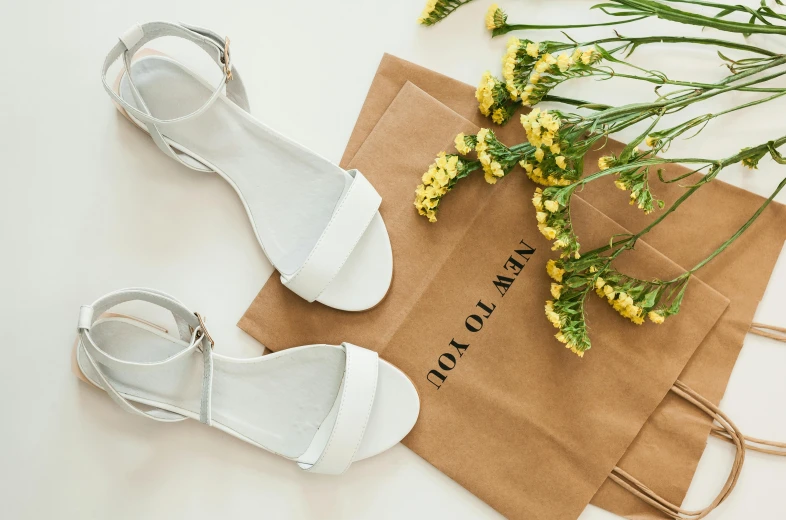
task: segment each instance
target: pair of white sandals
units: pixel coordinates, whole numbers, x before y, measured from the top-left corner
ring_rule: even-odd
[[[346,171],[270,129],[250,115],[244,85],[230,59],[229,40],[202,28],[163,22],[136,25],[123,34],[104,62],[102,77],[105,88],[126,117],[149,134],[164,153],[193,170],[218,173],[232,185],[242,200],[262,249],[280,274],[282,283],[302,298],[347,311],[361,311],[375,306],[386,294],[392,278],[392,255],[389,237],[378,210],[382,198],[359,171]],[[419,412],[419,396],[409,377],[374,352],[351,344],[302,346],[250,359],[229,358],[213,352],[214,343],[203,318],[172,297],[152,289],[132,288],[113,292],[80,309],[75,359],[76,375],[102,389],[125,410],[165,423],[193,418],[278,455],[294,460],[307,472],[341,474],[354,462],[377,454],[397,444],[413,427]],[[159,53],[137,52],[151,40],[165,36],[181,37],[203,48],[222,70],[222,79],[214,88],[179,62]],[[111,308],[132,300],[147,301],[173,313],[179,335],[169,335],[165,329],[134,317],[108,313]],[[114,87],[106,81],[109,67],[121,56],[125,65]]]

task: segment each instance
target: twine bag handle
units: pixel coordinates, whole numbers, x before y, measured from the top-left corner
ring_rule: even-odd
[[[705,517],[726,499],[736,485],[744,461],[746,448],[744,437],[736,426],[719,408],[682,382],[677,380],[670,390],[695,406],[705,413],[720,425],[719,429],[728,441],[735,445],[735,458],[728,478],[720,492],[710,505],[700,510],[686,510],[662,497],[631,475],[620,468],[615,466],[609,477],[616,483],[659,511],[676,520],[698,520]]]
[[[666,500],[634,477],[617,466],[611,471],[610,478],[616,483],[659,511],[676,520],[698,520],[705,517],[723,502],[729,495],[735,486],[744,462],[746,450],[750,450],[779,456],[786,456],[786,443],[766,440],[744,436],[732,421],[715,405],[682,382],[677,380],[670,390],[709,415],[720,426],[713,426],[710,434],[735,445],[735,458],[728,478],[719,494],[712,503],[703,509],[694,511],[682,509],[681,507]],[[786,328],[758,323],[752,323],[749,333],[780,341],[786,343]]]
[[[786,456],[786,443],[759,439],[754,437],[746,436],[744,438],[746,448],[750,450],[777,456]],[[786,343],[786,328],[759,323],[754,322],[751,326],[749,333],[761,336]],[[726,432],[719,428],[713,427],[711,434],[716,437],[731,442]]]

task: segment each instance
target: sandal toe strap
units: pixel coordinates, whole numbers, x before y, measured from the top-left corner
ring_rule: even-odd
[[[337,207],[323,232],[301,267],[291,275],[281,275],[281,281],[288,288],[309,302],[315,301],[328,286],[339,272],[366,231],[381,204],[381,197],[367,179],[357,170],[347,171],[354,179],[347,192]]]
[[[297,462],[302,469],[315,473],[330,474],[340,474],[345,472],[351,464],[364,436],[372,408],[377,387],[379,362],[377,353],[348,343],[341,344],[346,353],[346,366],[343,380],[333,407],[315,436],[311,446]],[[314,451],[322,451],[313,463],[308,460],[314,458]]]

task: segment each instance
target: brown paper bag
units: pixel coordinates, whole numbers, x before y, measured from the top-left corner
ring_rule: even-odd
[[[479,175],[464,181],[442,212],[435,227],[412,209],[413,187],[436,151],[449,145],[458,131],[475,132],[479,129],[408,82],[389,105],[348,166],[363,171],[384,198],[382,210],[394,249],[395,277],[389,295],[378,307],[363,313],[347,313],[302,301],[272,277],[241,321],[240,326],[273,350],[306,343],[351,341],[375,349],[406,372],[415,382],[422,399],[421,417],[403,443],[510,518],[575,519],[597,491],[728,304],[728,300],[696,279],[683,311],[666,326],[635,327],[620,319],[606,304],[593,296],[588,309],[595,347],[587,359],[579,360],[552,339],[555,331],[542,315],[550,281],[545,273],[545,262],[554,255],[537,229],[527,200],[534,187],[524,176],[511,176],[491,191]],[[583,241],[590,248],[625,230],[581,200],[573,206]],[[625,270],[641,276],[675,277],[682,270],[644,243],[623,260]]]
[[[786,206],[773,202],[753,227],[727,250],[699,273],[700,278],[731,299],[730,308],[698,349],[680,378],[717,405],[722,397],[743,342],[786,237]],[[667,394],[618,465],[638,477],[665,498],[677,504],[683,500],[704,449],[712,420],[675,395]],[[649,244],[684,268],[692,267],[736,231],[763,202],[764,198],[716,180],[700,190],[684,205],[646,237]],[[478,113],[473,87],[387,54],[380,65],[342,160],[344,166],[353,157],[402,86],[409,80],[456,112],[478,125],[487,127],[491,124]],[[588,185],[580,196],[627,229],[635,231],[644,227],[649,220],[642,212],[628,209],[623,191],[611,189],[612,177]],[[591,502],[617,514],[639,520],[659,518],[663,516],[612,482],[608,480]],[[523,129],[515,122],[503,127],[495,127],[496,134],[503,142],[516,143],[525,141]],[[678,184],[665,185],[658,183],[655,193],[669,205],[683,193]],[[587,157],[587,168],[595,168],[598,157],[612,152],[619,153],[623,145],[610,140],[607,147]],[[677,165],[666,165],[667,176],[687,171]],[[446,199],[445,209],[452,203]]]

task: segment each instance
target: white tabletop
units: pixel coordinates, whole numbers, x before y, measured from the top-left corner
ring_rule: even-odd
[[[290,2],[261,0],[108,2],[100,0],[17,2],[0,2],[5,61],[0,78],[0,157],[3,163],[0,193],[0,325],[5,340],[0,396],[4,417],[0,431],[0,494],[5,518],[178,518],[207,519],[241,517],[304,519],[498,518],[499,514],[401,445],[335,478],[304,474],[296,465],[194,422],[165,426],[124,413],[105,394],[75,380],[69,366],[78,306],[118,287],[149,286],[171,293],[209,316],[224,353],[258,355],[262,347],[234,325],[272,271],[255,239],[243,209],[233,190],[217,176],[194,173],[163,156],[146,136],[119,117],[100,86],[99,69],[105,54],[121,32],[137,20],[181,20],[232,35],[234,61],[242,71],[257,118],[338,162],[381,56],[386,51],[474,84],[486,67],[497,73],[506,38],[490,39],[481,23],[488,2],[478,0],[431,30],[415,25],[424,0],[305,0]],[[722,406],[745,432],[758,436],[785,439],[786,348],[772,341],[748,337]],[[786,461],[750,453],[737,489],[714,518],[786,518]],[[670,153],[719,156],[782,134],[785,101],[713,122],[699,139],[676,145]],[[691,49],[678,53],[660,47],[640,50],[633,58],[678,78],[719,78],[723,73],[711,52]],[[574,21],[603,18],[586,12],[591,1],[529,0],[502,2],[513,20]],[[685,505],[702,506],[719,488],[731,462],[730,447],[711,438]],[[786,171],[767,159],[756,172],[730,167],[722,179],[767,196]],[[641,97],[646,89],[621,80],[603,83],[582,82],[564,92],[616,103]],[[782,258],[758,312],[759,320],[785,324],[786,258]],[[695,29],[651,22],[620,28],[626,36],[657,29],[677,34],[701,34]],[[582,520],[613,518],[611,514],[589,506]],[[582,39],[611,34],[607,28],[570,33]],[[694,113],[729,105],[728,99]]]

